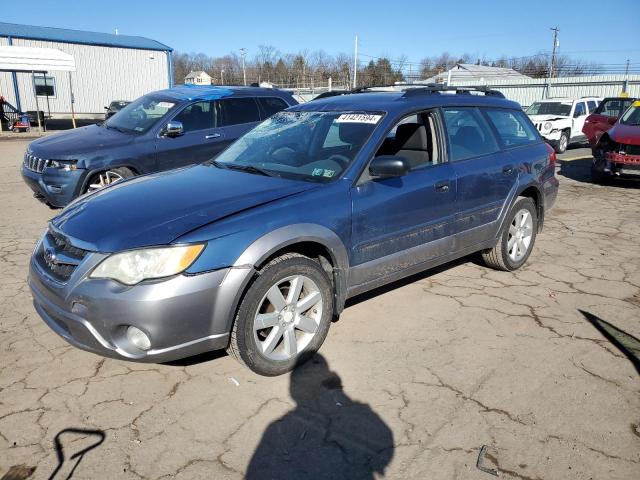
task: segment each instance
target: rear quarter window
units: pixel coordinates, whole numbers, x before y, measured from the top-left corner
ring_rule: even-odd
[[[535,129],[523,112],[516,110],[492,109],[483,109],[495,129],[499,139],[505,147],[512,147],[534,143],[538,141],[538,136]]]

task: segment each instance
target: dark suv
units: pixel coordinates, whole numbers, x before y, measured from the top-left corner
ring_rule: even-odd
[[[343,310],[346,298],[480,250],[488,266],[503,270],[516,270],[527,261],[547,212],[556,199],[555,155],[518,105],[489,90],[480,96],[465,90],[453,95],[435,88],[418,88],[399,92],[364,92],[331,97],[302,104],[276,114],[246,134],[213,160],[193,167],[127,180],[77,200],[54,219],[34,251],[30,266],[30,285],[37,311],[51,328],[75,346],[103,355],[136,361],[161,362],[224,348],[254,371],[270,376],[285,373],[321,346],[333,318]],[[115,215],[118,223],[102,221]]]
[[[24,156],[22,175],[36,197],[53,207],[62,207],[78,196],[129,177],[185,166],[210,159],[262,120],[297,103],[288,92],[266,88],[189,86],[185,85],[150,93],[128,104],[100,125],[93,125],[38,139],[29,145]]]

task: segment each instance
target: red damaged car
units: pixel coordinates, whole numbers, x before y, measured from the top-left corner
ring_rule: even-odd
[[[603,134],[593,150],[594,158],[591,171],[594,183],[602,182],[613,177],[631,177],[640,178],[640,101],[635,101],[622,115],[614,126],[608,131]]]
[[[588,140],[591,147],[595,148],[603,133],[607,132],[617,121],[618,119],[636,99],[627,97],[609,97],[602,100],[594,112],[586,118],[582,130]]]

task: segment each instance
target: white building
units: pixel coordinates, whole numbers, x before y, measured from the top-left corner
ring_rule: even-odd
[[[75,57],[76,72],[50,72],[45,75],[20,72],[0,72],[0,95],[22,111],[36,110],[36,93],[40,109],[54,117],[68,117],[71,111],[70,80],[72,84],[74,97],[74,108],[77,115],[89,118],[103,116],[105,107],[113,100],[133,100],[147,92],[172,87],[172,48],[156,41],[142,37],[13,24],[0,22],[0,45],[10,45],[58,49]]]
[[[212,81],[212,77],[203,71],[192,71],[185,77],[184,82],[185,84],[204,85],[211,85]]]
[[[530,78],[512,69],[471,64],[458,64],[450,70],[443,72],[426,80],[417,81],[416,84],[425,83],[447,83],[451,85],[456,85],[460,82],[474,82],[479,85],[489,83],[498,80],[530,79]]]

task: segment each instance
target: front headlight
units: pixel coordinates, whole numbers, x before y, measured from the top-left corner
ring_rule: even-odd
[[[550,122],[545,122],[543,126],[544,130],[551,130],[552,126],[552,123]]]
[[[134,285],[143,280],[167,277],[183,272],[195,261],[204,248],[203,244],[196,245],[155,248],[147,248],[128,251],[111,255],[99,264],[89,276],[93,278],[104,278],[113,279],[128,285]]]
[[[48,165],[50,168],[54,168],[66,171],[77,170],[77,160],[50,160]]]

